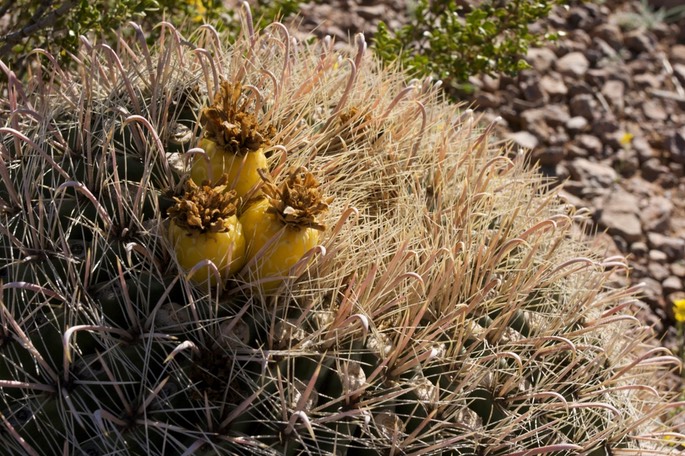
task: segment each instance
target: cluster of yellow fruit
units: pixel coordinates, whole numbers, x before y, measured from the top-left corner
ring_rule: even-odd
[[[319,243],[319,233],[325,229],[316,217],[327,210],[330,199],[323,196],[317,179],[304,167],[290,169],[280,187],[274,184],[268,170],[268,163],[264,151],[273,135],[272,127],[260,125],[254,114],[247,112],[245,104],[240,105],[242,86],[224,81],[211,106],[203,109],[200,120],[204,132],[198,146],[206,152],[194,161],[185,193],[168,212],[170,217],[169,237],[174,247],[178,262],[185,269],[191,271],[191,279],[197,283],[214,285],[245,268],[246,277],[266,292],[277,288],[289,271],[307,252]],[[206,266],[208,260],[215,265],[219,273],[218,279]]]

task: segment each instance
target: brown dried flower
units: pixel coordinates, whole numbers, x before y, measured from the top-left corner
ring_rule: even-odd
[[[270,125],[261,125],[255,115],[246,111],[246,102],[240,103],[242,88],[240,83],[233,84],[227,81],[222,81],[218,93],[214,96],[213,104],[202,110],[200,121],[204,131],[204,137],[216,143],[222,149],[237,154],[256,150],[270,144],[269,140],[275,133],[275,128]]]
[[[200,187],[191,180],[186,183],[186,191],[182,198],[174,197],[175,204],[167,210],[168,214],[179,227],[192,231],[198,231],[202,233],[228,232],[231,225],[229,218],[236,215],[238,199],[235,190],[228,190],[226,183],[226,174],[213,186],[209,186],[206,180]]]
[[[277,216],[281,222],[288,226],[301,228],[306,227],[323,231],[327,227],[317,220],[317,216],[325,212],[333,197],[324,197],[320,189],[320,184],[313,174],[303,167],[289,169],[287,179],[279,186],[273,183],[269,176],[263,170],[259,173],[265,182],[263,192],[269,200],[270,208],[266,211]]]

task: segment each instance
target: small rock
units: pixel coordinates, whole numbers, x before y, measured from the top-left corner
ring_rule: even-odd
[[[627,150],[621,148],[613,155],[612,162],[614,168],[620,174],[625,177],[629,177],[635,175],[640,166],[636,151],[631,150]]]
[[[657,158],[657,153],[644,136],[637,135],[631,140],[632,148],[637,152],[640,162],[643,163],[652,158]]]
[[[577,30],[591,30],[599,18],[595,17],[599,15],[596,11],[582,5],[571,9],[567,18],[567,23],[570,28]]]
[[[566,122],[565,126],[568,131],[573,134],[576,134],[586,130],[589,124],[588,120],[586,118],[579,116],[573,116]]]
[[[611,70],[607,67],[603,67],[601,68],[593,68],[588,70],[585,76],[585,80],[590,83],[594,87],[601,87],[606,83],[609,78],[611,74]]]
[[[640,216],[643,228],[645,232],[653,232],[664,233],[670,226],[671,217],[674,207],[672,202],[667,198],[656,196],[649,199],[645,207],[640,212]]]
[[[551,134],[552,130],[547,124],[545,116],[545,111],[541,108],[536,108],[532,109],[528,109],[520,113],[519,117],[521,129],[529,132],[539,138],[546,138]]]
[[[564,145],[565,157],[568,160],[573,160],[577,158],[588,158],[589,156],[587,150],[574,143],[571,142]]]
[[[587,134],[578,135],[575,139],[575,141],[578,145],[580,147],[587,151],[588,155],[593,156],[599,156],[603,149],[603,145],[600,139],[595,136]]]
[[[554,133],[549,137],[547,142],[552,146],[557,146],[561,148],[566,144],[567,144],[570,139],[564,128],[558,127]]]
[[[619,48],[615,48],[599,37],[594,37],[592,44],[592,48],[596,55],[592,56],[588,56],[590,61],[593,66],[601,63],[603,59],[617,60],[620,58],[617,50],[621,48],[622,44]]]
[[[530,150],[534,149],[538,146],[539,142],[538,138],[530,132],[526,131],[519,131],[508,135],[508,139],[512,140],[516,144],[522,148]]]
[[[667,295],[674,293],[683,291],[683,283],[681,279],[675,276],[668,276],[662,283],[663,293]]]
[[[513,100],[509,100],[513,109],[517,112],[521,112],[532,109],[541,107],[545,104],[541,102],[533,102],[526,100],[522,98],[514,98]]]
[[[568,97],[572,98],[578,95],[592,95],[595,93],[596,89],[583,80],[571,80],[567,81],[568,87]]]
[[[612,167],[583,158],[578,158],[568,163],[569,173],[574,180],[581,181],[586,187],[603,188],[608,188],[617,181],[618,177],[617,173]]]
[[[554,104],[555,105],[550,105],[543,108],[544,112],[544,117],[548,124],[552,127],[556,127],[563,126],[567,122],[570,117],[568,112],[560,105]]]
[[[589,240],[589,246],[592,251],[603,257],[616,256],[622,256],[622,252],[615,242],[615,238],[605,232],[600,232]]]
[[[669,140],[669,148],[671,155],[671,159],[677,163],[685,164],[685,127],[682,127],[673,134]]]
[[[544,73],[551,68],[552,64],[557,58],[556,54],[552,50],[548,48],[529,48],[527,55],[526,60],[531,66],[535,70],[540,73]]]
[[[648,264],[647,269],[649,276],[661,282],[663,282],[668,276],[669,278],[670,272],[668,266],[661,262],[653,261]]]
[[[662,286],[660,282],[654,279],[647,277],[640,280],[643,284],[642,292],[642,296],[643,300],[653,306],[657,306],[661,307],[663,304],[663,290]]]
[[[500,78],[496,75],[486,75],[481,76],[482,89],[488,92],[494,92],[499,89],[500,85]]]
[[[566,76],[578,78],[582,78],[589,69],[589,61],[582,52],[570,52],[555,62],[555,68],[562,74]]]
[[[356,7],[356,13],[362,18],[368,21],[375,19],[382,19],[386,15],[388,11],[388,7],[382,3],[380,3],[373,5],[361,5]]]
[[[543,90],[538,80],[534,82],[528,83],[522,85],[522,90],[524,98],[534,104],[538,105],[548,102],[547,94]]]
[[[669,50],[670,59],[672,64],[680,63],[681,64],[685,64],[685,45],[681,44],[676,44],[671,46]]]
[[[644,162],[641,167],[641,174],[644,179],[650,182],[653,182],[659,179],[659,177],[665,173],[668,173],[669,171],[667,167],[661,164],[661,161],[657,158],[651,158]]]
[[[671,273],[676,276],[682,278],[680,279],[685,278],[685,263],[683,262],[675,262],[670,265]]]
[[[619,26],[614,23],[607,22],[597,26],[593,31],[593,34],[604,41],[609,45],[616,51],[620,50],[623,46],[623,38],[621,30]]]
[[[568,89],[564,82],[562,78],[555,73],[552,73],[555,75],[546,75],[542,76],[539,84],[542,91],[547,94],[550,98],[558,100],[562,99],[568,93]]]
[[[648,243],[652,249],[657,250],[664,253],[667,260],[670,261],[682,260],[685,253],[685,239],[667,236],[656,232],[651,232],[647,234]]]
[[[631,243],[641,240],[643,236],[640,221],[638,215],[639,209],[637,196],[618,188],[599,201],[597,213],[595,215],[600,226],[606,228],[609,233],[618,236]]]
[[[532,156],[533,162],[538,162],[541,166],[546,167],[554,167],[560,163],[563,159],[565,154],[563,147],[559,146],[549,146],[551,147],[539,148],[534,151]]]
[[[642,241],[638,241],[631,244],[630,250],[632,254],[638,257],[644,257],[648,252],[648,247],[646,243]]]
[[[653,35],[650,33],[646,33],[644,29],[639,29],[628,32],[624,37],[624,45],[630,50],[636,53],[641,53],[645,52],[648,53],[653,51],[655,46],[655,41]]]
[[[591,121],[596,116],[598,108],[598,104],[593,95],[585,94],[581,95],[578,95],[572,98],[569,104],[569,108],[572,116],[581,116]]]
[[[474,104],[478,107],[482,109],[493,109],[497,108],[503,104],[503,101],[501,97],[494,93],[482,92],[478,92],[474,100]]]
[[[619,125],[617,121],[613,116],[609,115],[604,117],[600,117],[596,119],[592,122],[592,133],[597,136],[605,143],[611,143],[615,140],[616,134],[619,130]]]
[[[680,83],[683,84],[685,83],[685,64],[681,63],[674,63],[672,67],[675,75]]]
[[[645,117],[652,120],[661,121],[668,119],[668,115],[664,108],[663,104],[658,100],[651,99],[646,101],[645,101],[642,107]]]
[[[633,82],[640,88],[646,89],[647,88],[657,88],[662,87],[662,78],[657,75],[650,73],[644,73],[640,74],[635,74],[633,77]]]
[[[601,92],[607,100],[611,106],[613,106],[617,111],[622,112],[624,108],[624,104],[625,88],[623,82],[616,80],[609,80],[602,86]]]

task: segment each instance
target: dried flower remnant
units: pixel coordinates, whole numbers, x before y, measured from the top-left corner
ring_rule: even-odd
[[[276,130],[270,125],[261,125],[255,115],[247,111],[247,100],[241,103],[242,87],[240,83],[233,84],[227,81],[223,81],[212,105],[203,109],[200,120],[203,130],[203,136],[198,145],[205,151],[205,156],[197,156],[191,168],[191,177],[195,182],[216,181],[218,177],[226,174],[229,187],[236,190],[238,196],[244,196],[260,182],[259,169],[267,169],[268,165],[264,150],[270,143],[270,139]]]
[[[320,184],[313,174],[303,167],[289,170],[287,179],[279,187],[274,184],[265,173],[260,173],[265,182],[264,192],[267,196],[269,203],[268,213],[273,215],[283,224],[293,229],[312,228],[323,232],[327,228],[318,221],[317,217],[327,211],[328,206],[333,199],[324,197],[320,189]]]
[[[269,140],[276,130],[270,125],[262,126],[254,114],[247,112],[247,100],[240,104],[242,92],[242,87],[240,83],[231,84],[227,81],[223,81],[211,105],[202,110],[200,122],[204,130],[203,137],[217,144],[222,151],[239,154],[257,150],[269,144]]]

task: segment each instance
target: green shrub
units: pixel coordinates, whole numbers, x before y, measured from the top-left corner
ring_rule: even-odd
[[[476,7],[464,6],[453,0],[420,0],[411,14],[411,22],[393,33],[382,22],[375,38],[376,53],[386,62],[398,60],[411,72],[418,76],[434,76],[440,78],[448,89],[458,89],[471,75],[500,72],[512,74],[528,66],[523,58],[529,46],[546,39],[554,38],[553,34],[538,35],[530,31],[529,26],[536,21],[547,16],[555,3],[559,4],[562,0],[519,0],[505,1],[489,0]]]
[[[200,23],[207,21],[218,27],[229,41],[234,41],[240,28],[236,10],[229,9],[219,0],[185,0],[180,2],[173,0],[112,0],[80,1],[64,0],[57,2],[36,2],[32,0],[18,0],[13,6],[13,11],[21,11],[22,15],[0,10],[0,16],[6,18],[6,23],[0,30],[0,59],[18,74],[23,74],[24,59],[29,51],[39,47],[59,56],[62,61],[68,61],[78,48],[81,36],[96,37],[112,43],[116,41],[116,32],[130,21],[137,21],[145,32],[147,41],[151,46],[159,37],[161,29],[152,27],[162,20],[170,21],[184,33],[189,32]],[[293,15],[299,8],[300,0],[279,0],[275,1],[257,0],[252,7],[257,26],[263,26],[277,18]],[[129,34],[134,32],[128,27]]]

